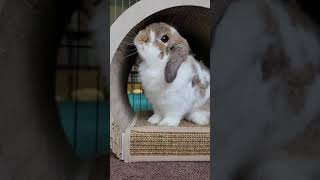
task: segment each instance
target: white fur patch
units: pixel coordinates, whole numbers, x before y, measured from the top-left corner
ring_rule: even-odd
[[[150,42],[154,42],[155,40],[155,36],[156,38],[155,32],[151,30],[150,33]]]
[[[149,123],[157,124],[160,126],[178,126],[181,120],[188,114],[195,111],[209,99],[210,94],[204,97],[197,95],[196,89],[192,87],[191,82],[193,75],[193,69],[192,64],[197,63],[195,59],[191,56],[188,57],[186,61],[182,63],[177,73],[176,79],[171,83],[167,83],[164,78],[164,70],[167,62],[165,58],[161,60],[156,57],[149,57],[139,65],[139,71],[141,76],[141,80],[144,87],[145,93],[148,99],[153,106],[154,113],[157,114],[147,121],[151,122]],[[195,123],[200,124],[207,124],[209,121],[209,116],[202,114],[194,114],[193,118],[200,118],[197,120],[191,120]],[[210,78],[209,72],[200,72],[205,74],[200,75],[200,77]],[[153,48],[149,47],[149,51],[154,51]],[[200,79],[203,81],[208,79]],[[201,71],[201,68],[198,70]],[[161,119],[157,118],[161,117]]]

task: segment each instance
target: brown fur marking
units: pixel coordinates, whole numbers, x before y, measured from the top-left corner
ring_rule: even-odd
[[[147,29],[140,31],[138,35],[138,39],[139,43],[144,44],[148,42],[149,40],[149,34],[148,36],[149,33]]]
[[[196,88],[196,89],[201,96],[205,96],[206,91],[209,86],[209,82],[201,82],[200,78],[199,78],[197,69],[195,64],[192,64],[192,68],[195,75],[193,77],[191,81],[192,85],[192,87]],[[205,67],[204,65],[200,63],[200,65],[203,71],[203,67],[204,69]]]
[[[193,75],[192,82],[192,87],[196,86],[196,85],[200,84],[201,81],[200,80],[198,76],[196,74],[194,77]]]

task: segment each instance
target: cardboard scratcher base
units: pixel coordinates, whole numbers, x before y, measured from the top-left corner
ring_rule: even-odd
[[[125,162],[159,161],[210,161],[210,130],[209,126],[201,127],[195,125],[187,121],[182,121],[179,127],[165,127],[153,126],[148,123],[147,120],[152,114],[151,112],[138,112],[136,115],[130,127],[127,128],[123,137],[123,158]]]

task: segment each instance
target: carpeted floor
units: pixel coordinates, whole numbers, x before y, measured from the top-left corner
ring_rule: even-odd
[[[125,163],[117,159],[114,155],[110,155],[110,171],[112,180],[209,180],[209,176],[210,162],[154,162],[132,163]]]

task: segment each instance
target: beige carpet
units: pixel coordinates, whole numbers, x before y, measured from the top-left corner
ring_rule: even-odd
[[[210,164],[209,162],[143,162],[129,163],[125,163],[121,161],[114,156],[110,154],[110,164],[111,180],[209,180],[209,176]]]

